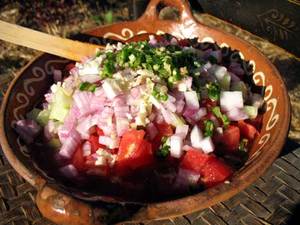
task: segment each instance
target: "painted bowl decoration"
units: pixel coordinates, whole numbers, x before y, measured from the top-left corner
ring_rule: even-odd
[[[238,170],[228,184],[224,183],[199,193],[194,194],[169,200],[164,200],[136,206],[130,211],[129,218],[123,218],[132,221],[141,221],[171,217],[188,213],[208,207],[216,203],[227,199],[244,189],[262,175],[279,154],[287,136],[290,119],[290,104],[286,88],[278,72],[270,62],[256,48],[234,36],[198,23],[193,17],[186,0],[151,0],[143,16],[134,22],[125,22],[96,28],[86,32],[90,35],[124,41],[140,34],[147,33],[153,33],[157,34],[168,33],[180,38],[198,37],[198,41],[215,42],[221,47],[226,46],[239,50],[239,56],[249,62],[254,70],[253,78],[256,85],[266,86],[264,99],[266,106],[266,111],[263,116],[263,120],[261,132],[254,142],[248,159],[242,168]],[[49,176],[37,165],[30,155],[31,150],[19,138],[12,126],[15,122],[21,119],[39,102],[52,84],[51,75],[54,69],[62,70],[71,61],[47,54],[41,54],[24,67],[12,82],[3,101],[0,122],[1,145],[6,156],[11,164],[21,176],[38,189],[37,204],[43,215],[59,224],[99,224],[107,222],[107,218],[113,213],[102,202],[118,203],[119,199],[109,196],[99,196],[66,186]],[[157,7],[159,3],[176,7],[180,13],[179,21],[159,20],[157,14]],[[97,44],[97,37],[89,40]],[[122,213],[129,214],[124,207]]]

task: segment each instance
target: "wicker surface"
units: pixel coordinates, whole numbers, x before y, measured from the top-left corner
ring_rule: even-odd
[[[190,224],[209,224],[213,225],[234,224],[290,224],[297,219],[295,213],[296,207],[300,202],[300,147],[294,148],[296,144],[287,143],[282,155],[268,170],[265,175],[244,191],[224,202],[218,204],[208,209],[173,219],[146,223],[144,225],[165,224],[187,225]],[[34,202],[34,198],[36,191],[15,172],[1,153],[0,158],[0,224],[18,225],[33,224],[53,224],[41,216]]]
[[[263,176],[252,185],[244,191],[230,199],[205,210],[170,220],[156,221],[150,222],[145,224],[176,224],[180,225],[191,224],[255,224],[291,224],[297,221],[296,215],[299,214],[300,198],[300,145],[292,141],[287,141],[282,154]],[[0,150],[0,225],[9,224],[53,224],[41,216],[34,202],[35,190],[18,175],[10,166]],[[198,19],[207,24],[213,26],[218,27],[243,38],[249,41],[261,49],[277,67],[283,76],[289,88],[289,93],[291,96],[292,103],[299,104],[295,99],[299,94],[298,88],[295,88],[295,84],[300,86],[299,77],[299,61],[284,51],[246,32],[240,30],[236,27],[219,21],[209,16],[202,15]],[[297,126],[292,124],[292,129],[293,133],[290,132],[290,136],[295,140],[299,140],[298,130]],[[7,80],[3,82],[0,78],[0,102],[7,85]],[[296,125],[299,118],[299,117],[294,115],[293,120]]]

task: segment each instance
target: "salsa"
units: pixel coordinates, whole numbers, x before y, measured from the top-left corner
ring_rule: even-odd
[[[262,87],[255,86],[252,79],[252,67],[240,58],[232,62],[220,47],[208,44],[202,45],[195,39],[179,40],[171,36],[155,37],[150,35],[150,40],[125,44],[107,45],[104,51],[98,52],[95,56],[65,67],[68,75],[64,77],[62,71],[54,70],[54,83],[45,97],[42,107],[33,109],[24,120],[16,122],[16,130],[27,144],[34,143],[37,138],[41,138],[50,149],[52,169],[75,185],[89,185],[96,180],[126,189],[142,191],[151,188],[153,192],[166,194],[180,193],[209,188],[225,181],[229,182],[233,174],[246,160],[251,144],[259,133],[262,121],[263,103],[263,91],[258,92]]]

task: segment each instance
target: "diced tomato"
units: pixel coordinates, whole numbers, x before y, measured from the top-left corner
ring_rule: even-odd
[[[86,157],[86,159],[85,163],[87,168],[90,168],[95,167],[96,158],[95,160],[94,156],[90,155]]]
[[[151,143],[152,143],[152,145],[153,151],[154,151],[158,150],[161,144],[161,142],[162,136],[159,134],[157,134],[154,139],[153,139]]]
[[[259,113],[255,119],[252,119],[246,120],[246,122],[252,125],[256,128],[257,131],[260,131],[262,126],[263,119],[263,115],[260,114]]]
[[[77,169],[77,170],[81,172],[85,170],[86,168],[85,163],[85,159],[83,155],[83,151],[81,143],[77,148],[72,158],[72,163]]]
[[[258,134],[258,132],[254,126],[250,124],[245,122],[246,121],[240,120],[242,121],[238,121],[238,126],[240,130],[241,136],[245,138],[246,138],[251,141],[255,139],[255,138]]]
[[[127,175],[130,171],[150,165],[153,161],[154,157],[153,156],[151,143],[143,139],[145,134],[144,130],[130,130],[124,134],[120,142],[119,150],[117,155],[116,166],[116,173],[120,175]]]
[[[202,169],[201,171],[202,179],[206,187],[211,187],[220,183],[224,181],[229,178],[232,174],[233,172],[231,168],[226,164],[222,161],[216,158],[217,157],[213,157],[211,158],[210,158]]]
[[[223,150],[231,152],[238,150],[240,139],[240,130],[237,126],[231,125],[230,125],[224,130],[223,134],[219,134],[214,136],[214,140],[218,147],[219,145],[221,151],[222,150]]]
[[[104,134],[103,130],[101,129],[97,126],[96,127],[96,132],[98,136],[103,136]]]
[[[168,137],[173,135],[173,130],[171,125],[166,123],[156,123],[155,126],[156,126],[158,130],[160,135],[162,136],[166,136]]]
[[[68,72],[75,67],[75,64],[74,63],[70,63],[68,64],[67,64],[65,68]]]
[[[91,144],[91,152],[94,153],[100,148],[105,148],[105,146],[99,143],[99,136],[94,134],[92,134],[91,136],[90,134],[89,141]]]
[[[190,170],[200,174],[202,169],[205,165],[209,159],[214,157],[213,155],[209,155],[202,152],[196,149],[192,149],[191,147],[191,149],[187,151],[182,160],[180,164],[180,167],[184,169]]]

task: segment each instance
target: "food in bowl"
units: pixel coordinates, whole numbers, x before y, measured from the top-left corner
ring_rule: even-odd
[[[154,199],[161,195],[168,196],[176,193],[187,193],[211,187],[223,182],[229,181],[234,171],[243,165],[247,157],[247,152],[260,130],[263,108],[263,87],[256,86],[252,79],[252,66],[240,58],[232,58],[231,49],[223,48],[207,43],[200,43],[195,39],[179,40],[170,36],[158,37],[150,36],[150,40],[125,44],[107,45],[105,51],[100,51],[93,57],[84,59],[81,63],[67,65],[68,75],[64,76],[64,71],[54,70],[54,83],[40,106],[33,109],[27,116],[27,120],[21,120],[16,123],[16,130],[26,143],[42,142],[48,148],[36,149],[37,159],[48,163],[47,169],[51,173],[66,179],[70,185],[98,189],[131,195],[147,194],[146,198]]]

